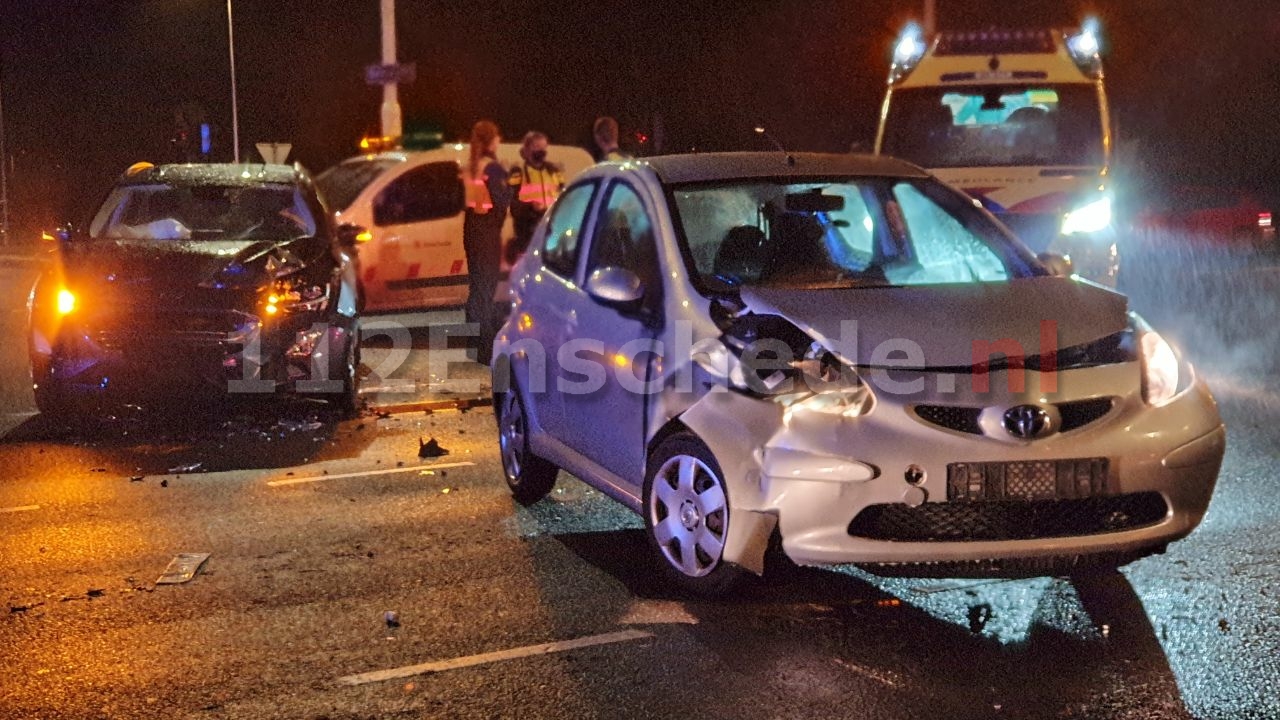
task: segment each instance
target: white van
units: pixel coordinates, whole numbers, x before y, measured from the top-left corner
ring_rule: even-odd
[[[1035,251],[1066,255],[1079,275],[1114,287],[1119,268],[1111,194],[1112,133],[1095,20],[1078,30],[944,32],[928,40],[912,25],[898,40],[880,120],[875,152],[907,159],[973,196],[994,213]]]
[[[466,144],[451,144],[427,151],[390,151],[354,157],[335,165],[318,176],[317,181],[339,225],[350,225],[363,231],[358,236],[359,273],[365,312],[373,312],[445,307],[464,304],[468,293],[468,270],[463,248],[464,190],[459,171],[470,155]],[[551,144],[548,149],[548,161],[562,166],[566,182],[594,162],[585,149]],[[501,144],[497,159],[506,167],[520,165],[519,144]],[[509,215],[503,233],[504,242],[514,235]]]

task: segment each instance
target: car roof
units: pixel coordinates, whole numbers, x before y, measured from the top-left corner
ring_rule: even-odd
[[[778,152],[723,152],[657,156],[645,158],[639,162],[652,168],[664,183],[685,183],[708,182],[755,178],[790,178],[844,176],[876,176],[898,178],[923,178],[929,176],[926,171],[912,164],[886,156],[859,154],[784,153]]]
[[[305,174],[300,168],[288,165],[260,164],[203,163],[199,164],[170,164],[129,168],[118,184],[123,185],[150,184],[159,182],[182,185],[258,185],[266,183],[294,184],[303,179]]]

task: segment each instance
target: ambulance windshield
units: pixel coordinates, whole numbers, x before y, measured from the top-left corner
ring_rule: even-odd
[[[1028,86],[1000,85],[894,89],[885,128],[882,151],[928,168],[1038,166],[1096,167],[1105,164],[1099,93],[1093,85],[1082,83]]]

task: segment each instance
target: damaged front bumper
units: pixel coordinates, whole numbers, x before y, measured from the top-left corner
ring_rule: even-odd
[[[1225,430],[1207,388],[1198,380],[1165,407],[1149,407],[1133,389],[1133,366],[1121,365],[1060,372],[1054,394],[1041,393],[1038,374],[1028,372],[1028,387],[1020,393],[922,395],[907,399],[879,396],[875,408],[862,417],[792,414],[775,402],[716,388],[688,409],[680,419],[713,450],[726,476],[732,513],[724,558],[760,573],[764,548],[776,525],[785,554],[800,565],[957,563],[1115,554],[1135,556],[1154,552],[1192,532],[1207,510],[1225,448]],[[1021,404],[1102,401],[1107,409],[1080,426],[1031,441],[1013,438],[1000,427],[1000,412]],[[919,407],[983,408],[973,426],[957,430]],[[1005,373],[991,373],[992,388],[1007,387]]]

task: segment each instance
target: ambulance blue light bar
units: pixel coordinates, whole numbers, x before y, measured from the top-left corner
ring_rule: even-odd
[[[1003,30],[994,29],[986,31],[942,32],[933,54],[942,56],[1020,54],[1051,54],[1057,50],[1053,36],[1049,30]]]

